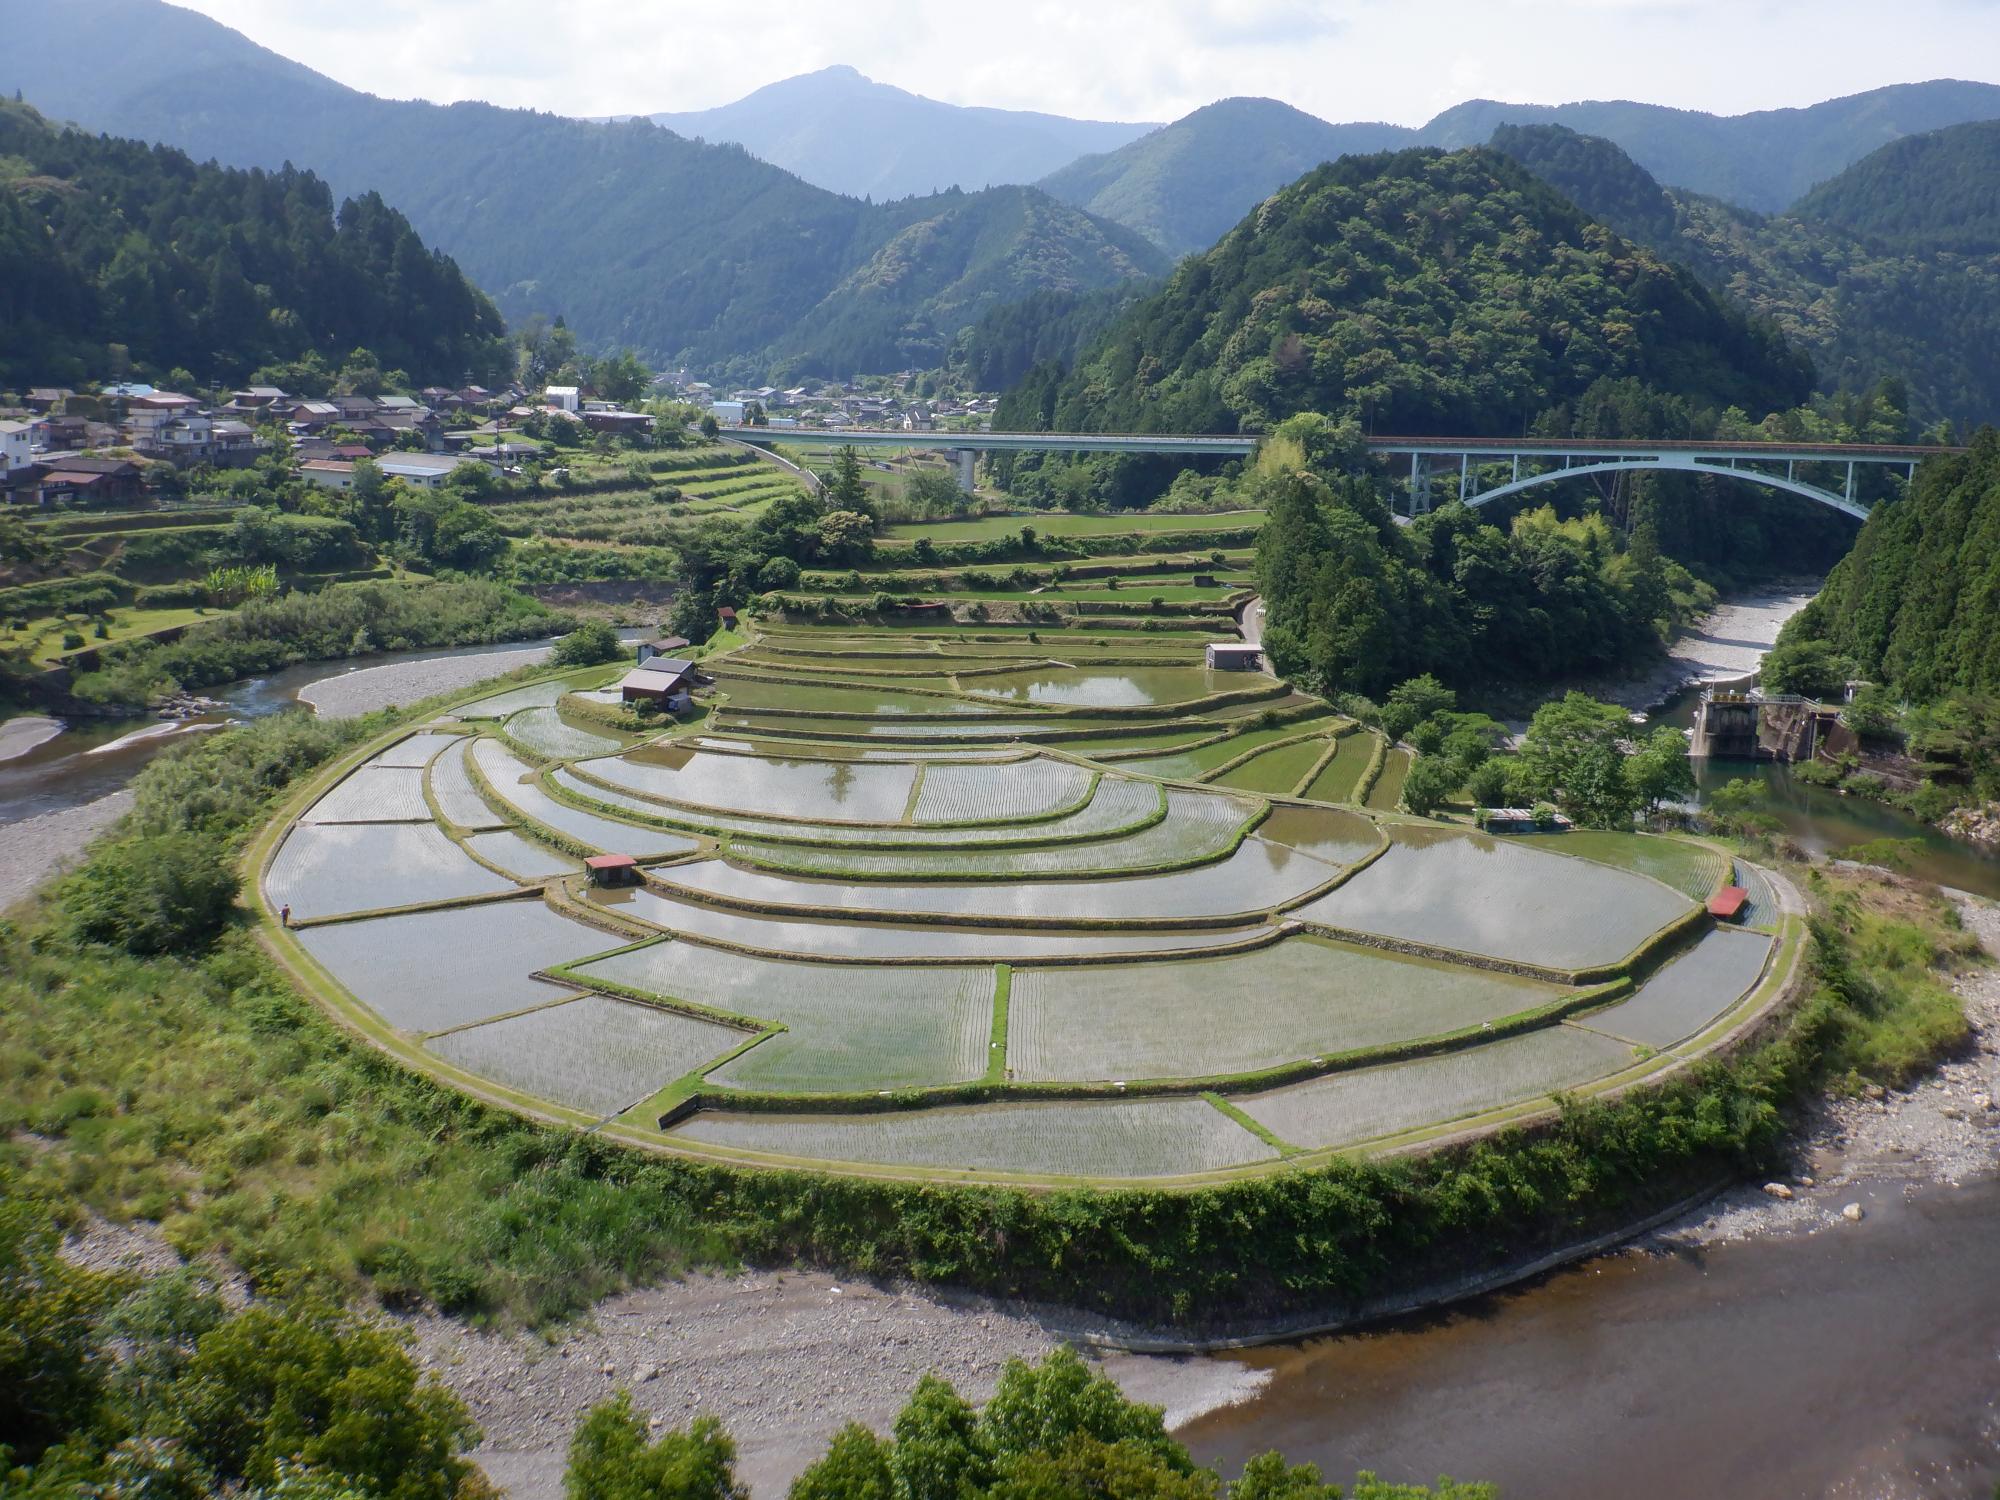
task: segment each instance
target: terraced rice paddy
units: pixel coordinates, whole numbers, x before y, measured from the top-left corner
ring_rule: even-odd
[[[554,707],[537,707],[515,714],[506,721],[506,735],[525,748],[547,759],[558,760],[614,753],[621,743],[617,738],[589,730],[563,719]]]
[[[1295,938],[1247,953],[1163,963],[1131,963],[1076,969],[1015,968],[1010,1004],[1007,1064],[1018,1078],[1049,1081],[1133,1080],[1240,1073],[1270,1068],[1308,1056],[1345,1054],[1449,1034],[1546,1005],[1556,996],[1554,987],[1499,974],[1392,956],[1308,938]]]
[[[1579,829],[1559,834],[1534,834],[1521,838],[1521,843],[1633,871],[1660,881],[1694,901],[1705,903],[1722,883],[1731,863],[1727,855],[1716,849],[1687,840],[1665,836]]]
[[[1631,998],[1582,1018],[1579,1023],[1595,1031],[1656,1048],[1672,1045],[1707,1027],[1755,986],[1773,947],[1773,940],[1764,934],[1720,929],[1705,934],[1698,942],[1651,975]]]
[[[533,978],[534,973],[616,946],[617,938],[552,912],[539,901],[523,899],[314,927],[298,935],[310,955],[349,991],[394,1028],[421,1033],[444,1030],[539,1005],[570,992],[568,987]]]
[[[648,994],[787,1028],[737,1057],[715,1075],[718,1082],[745,1089],[821,1092],[963,1082],[985,1073],[996,982],[992,967],[828,966],[761,958],[674,940],[633,949],[576,968],[575,976],[585,982],[604,981]]]
[[[1139,1178],[1196,1174],[1270,1160],[1277,1154],[1257,1136],[1199,1098],[1001,1105],[848,1116],[698,1115],[672,1133],[677,1139],[744,1151],[811,1160],[965,1169],[1073,1178]]]
[[[601,1117],[620,1113],[689,1072],[740,1045],[747,1035],[738,1029],[631,1001],[587,994],[565,1002],[444,1034],[427,1043],[428,1050],[455,1066],[518,1091]]]
[[[1304,1148],[1346,1145],[1430,1126],[1442,1125],[1507,1105],[1528,1103],[1614,1073],[1636,1061],[1632,1046],[1595,1033],[1559,1025],[1484,1045],[1413,1061],[1341,1073],[1236,1100],[1245,1113],[1286,1143]]]
[[[1381,935],[1425,946],[1566,970],[1618,963],[1653,934],[1690,911],[1692,903],[1653,880],[1472,834],[1407,823],[1393,829],[1387,851],[1339,889],[1299,910],[1300,918],[1339,929]]]
[[[1235,946],[1260,941],[1273,930],[1266,926],[1097,933],[1056,933],[1045,930],[1001,927],[956,927],[942,924],[842,923],[755,915],[668,897],[652,889],[619,889],[594,893],[594,902],[624,917],[675,934],[787,956],[825,961],[906,959],[979,960],[1011,963],[1106,957]]]
[[[1259,681],[1202,669],[1204,633],[941,625],[920,630],[780,626],[716,662],[712,712],[640,740],[561,714],[558,700],[603,676],[583,673],[491,691],[455,711],[462,735],[420,730],[317,786],[292,825],[273,833],[262,898],[292,908],[293,940],[346,991],[379,1039],[444,1077],[684,1151],[743,1159],[849,1163],[946,1178],[1147,1180],[1268,1169],[1281,1155],[1244,1117],[1297,1151],[1322,1151],[1536,1111],[1550,1094],[1667,1065],[1765,980],[1776,940],[1765,932],[1697,931],[1697,904],[1722,877],[1724,857],[1691,841],[1601,833],[1507,841],[1391,815],[1409,759],[1318,701],[1269,684],[1254,702],[1203,702]],[[1616,966],[1683,917],[1690,927],[1682,952],[1609,1006],[1565,983],[1575,970]],[[599,852],[646,862],[638,884],[595,888],[581,862]],[[1746,866],[1754,922],[1779,923],[1778,892]],[[1352,805],[1366,768],[1381,759],[1365,809]],[[956,1104],[966,1084],[993,1091],[996,1103]],[[663,1130],[662,1110],[695,1107]]]

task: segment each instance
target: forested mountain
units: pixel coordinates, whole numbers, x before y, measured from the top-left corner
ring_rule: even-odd
[[[996,391],[1014,386],[1039,365],[1067,369],[1075,363],[1082,350],[1094,343],[1128,305],[1152,289],[1152,282],[1135,280],[1088,293],[1045,291],[994,307],[959,335],[949,360],[974,389]]]
[[[1953,694],[2000,695],[2000,432],[1988,428],[1978,435],[1967,453],[1927,461],[1907,497],[1874,509],[1849,554],[1832,572],[1818,597],[1787,625],[1784,643],[1825,642],[1863,675],[1921,702]]]
[[[871,205],[816,188],[736,147],[698,144],[641,120],[608,126],[480,105],[381,101],[310,72],[191,12],[151,0],[0,0],[0,89],[26,88],[43,108],[95,128],[164,141],[235,164],[276,170],[288,161],[308,164],[341,192],[375,191],[406,210],[424,237],[450,251],[510,318],[560,313],[587,344],[630,346],[658,360],[848,376],[905,348],[931,351],[917,361],[937,363],[952,336],[1001,299],[1044,287],[1083,291],[1165,268],[1162,257],[1136,235],[1020,189]]]
[[[1452,149],[1484,143],[1503,124],[1555,124],[1613,141],[1659,181],[1760,212],[1778,212],[1814,186],[1883,145],[1906,136],[1970,121],[2000,118],[2000,86],[1950,79],[1885,87],[1796,109],[1764,110],[1729,117],[1627,101],[1590,101],[1551,106],[1469,101],[1434,117],[1418,134],[1422,142]]]
[[[1138,230],[1175,257],[1211,247],[1253,205],[1317,165],[1345,154],[1373,151],[1408,143],[1414,134],[1406,128],[1383,124],[1333,125],[1276,100],[1236,97],[1211,104],[1113,151],[1077,160],[1039,183],[1057,198]]]
[[[2000,127],[1972,125],[1886,147],[1802,200],[1793,212],[1769,218],[1660,184],[1614,145],[1550,125],[1500,128],[1491,142],[1603,222],[1692,270],[1704,281],[1778,327],[1814,358],[1822,390],[1863,393],[1890,379],[1907,386],[1909,411],[1926,427],[1943,418],[1968,427],[2000,416],[2000,253],[1967,253],[1955,247],[1978,242],[1982,213],[1991,221],[1994,167],[1981,169],[1985,145],[2000,143]],[[1893,247],[1808,216],[1815,211],[1839,212],[1864,225],[1880,225]],[[1912,149],[1963,132],[1964,140]],[[1901,171],[1887,169],[1880,157],[1899,163]],[[1906,227],[1891,237],[1892,222]]]
[[[198,166],[178,150],[54,129],[27,105],[0,101],[0,383],[77,378],[106,370],[108,345],[123,344],[135,362],[163,372],[180,366],[206,381],[239,381],[260,365],[318,352],[335,365],[360,346],[422,383],[495,378],[509,363],[500,315],[450,259],[427,249],[403,217],[371,193],[339,205],[317,177],[289,167],[271,173]]]
[[[852,67],[836,66],[767,85],[732,103],[707,110],[652,114],[651,121],[686,137],[738,145],[818,186],[851,196],[884,199],[933,194],[948,189],[1031,183],[1082,155],[1113,150],[1155,128],[1149,124],[1080,120],[1044,113],[952,105],[868,79]]]
[[[1417,129],[1384,124],[1331,124],[1271,99],[1222,100],[1106,154],[1085,158],[1044,179],[1041,185],[1058,197],[1140,230],[1176,256],[1206,248],[1261,200],[1314,165],[1344,154],[1425,145],[1456,149],[1483,144],[1506,125],[1555,125],[1615,142],[1659,180],[1768,213],[1782,208],[1807,189],[1889,141],[1965,121],[2000,118],[2000,86],[1940,81],[1891,87],[1795,110],[1764,111],[1730,117],[1629,102],[1600,102],[1545,106],[1472,101],[1456,106]]]
[[[2000,250],[2000,120],[1964,124],[1904,139],[1881,148],[1805,196],[1789,210],[1792,216],[1824,222],[1886,248],[1986,254]]]
[[[1256,431],[1301,410],[1354,416],[1367,431],[1404,433],[1515,432],[1601,381],[1629,379],[1716,410],[1733,405],[1758,413],[1799,403],[1811,389],[1811,367],[1775,333],[1722,302],[1692,275],[1617,237],[1512,160],[1495,152],[1417,150],[1338,160],[1321,166],[1264,203],[1210,252],[1184,261],[1164,288],[1128,309],[1067,377],[1044,371],[1007,396],[996,425],[1086,430]]]

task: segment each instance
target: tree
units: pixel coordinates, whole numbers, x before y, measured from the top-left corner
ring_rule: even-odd
[[[897,1500],[898,1492],[889,1459],[891,1446],[857,1424],[849,1423],[836,1434],[826,1454],[800,1474],[789,1489],[790,1500]]]
[[[97,1343],[95,1321],[120,1290],[117,1281],[70,1264],[60,1254],[61,1234],[46,1206],[19,1193],[16,1182],[0,1179],[0,1275],[0,1451],[31,1462],[47,1447],[84,1427],[92,1418],[111,1358]]]
[[[851,510],[837,509],[827,512],[820,520],[818,526],[819,546],[826,558],[831,561],[856,562],[866,561],[873,553],[872,537],[874,524],[870,516]]]
[[[1679,729],[1662,725],[1641,740],[1624,762],[1624,774],[1631,797],[1648,815],[1664,802],[1691,797],[1697,788],[1685,737]]]
[[[1537,709],[1522,743],[1515,769],[1521,788],[1534,798],[1552,801],[1578,822],[1597,827],[1618,827],[1628,822],[1637,800],[1624,773],[1620,742],[1629,727],[1628,714],[1615,705],[1600,702],[1574,691]]]
[[[1405,739],[1417,725],[1456,708],[1456,694],[1433,676],[1427,673],[1406,680],[1392,689],[1385,699],[1378,718],[1379,725],[1392,743]]]
[[[1826,641],[1815,639],[1783,640],[1765,655],[1760,666],[1759,681],[1767,692],[1797,694],[1811,699],[1839,701],[1844,697],[1846,683],[1859,673],[1856,664]]]
[[[629,348],[599,361],[591,368],[590,381],[602,398],[616,403],[622,407],[629,406],[641,399],[652,384],[653,373]]]
[[[860,457],[855,448],[850,445],[841,448],[836,455],[834,474],[824,483],[821,494],[821,505],[826,512],[845,511],[860,514],[868,518],[872,526],[877,518],[877,512],[862,474]]]
[[[913,520],[936,520],[957,514],[965,508],[967,498],[952,475],[944,470],[926,467],[913,471],[904,481],[902,501]]]
[[[1420,755],[1409,768],[1402,792],[1402,803],[1409,812],[1421,816],[1427,816],[1455,795],[1463,780],[1458,766],[1453,762],[1435,755]]]
[[[606,622],[599,620],[587,621],[557,643],[552,658],[555,664],[566,666],[583,666],[619,660],[624,654],[624,647],[615,630]]]
[[[717,1420],[707,1417],[697,1418],[686,1432],[671,1431],[650,1442],[645,1419],[634,1409],[628,1391],[591,1408],[571,1440],[565,1483],[567,1500],[748,1500],[748,1490],[734,1476],[735,1447]]]
[[[207,947],[226,924],[239,890],[239,877],[232,862],[215,841],[192,833],[172,833],[123,840],[101,849],[58,887],[58,908],[71,934],[80,941],[116,946],[136,955],[195,952]]]

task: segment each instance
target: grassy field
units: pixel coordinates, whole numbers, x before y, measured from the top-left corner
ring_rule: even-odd
[[[1521,843],[1651,876],[1695,901],[1706,902],[1727,875],[1731,860],[1722,852],[1709,846],[1667,836],[1578,829],[1558,835],[1528,834]]]

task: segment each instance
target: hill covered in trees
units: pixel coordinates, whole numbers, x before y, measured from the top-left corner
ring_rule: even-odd
[[[1956,694],[2000,696],[2000,433],[1989,427],[1978,434],[1967,453],[1929,460],[1905,498],[1874,509],[1849,554],[1831,573],[1820,595],[1786,626],[1781,641],[1787,648],[1818,641],[1847,661],[1858,674],[1921,702]]]
[[[1663,186],[1615,145],[1549,124],[1498,129],[1491,143],[1616,231],[1689,268],[1712,288],[1773,324],[1813,357],[1821,390],[1838,396],[1867,392],[1889,379],[1907,388],[1906,408],[1923,427],[1944,420],[1971,427],[2000,413],[2000,218],[1994,182],[2000,169],[2000,126],[1969,125],[1885,147],[1818,189],[1785,214],[1764,218],[1710,198]]]
[[[1803,197],[1790,211],[1793,216],[1823,222],[1886,248],[1984,253],[2000,252],[2000,119],[1964,124],[1897,141],[1878,150]]]
[[[1330,124],[1280,101],[1262,98],[1233,98],[1215,102],[1115,150],[1081,158],[1043,179],[1039,185],[1059,199],[1143,232],[1156,246],[1177,257],[1211,247],[1254,204],[1320,163],[1349,153],[1368,152],[1408,144],[1413,131],[1387,124]]]
[[[309,165],[339,192],[376,192],[408,212],[419,233],[451,252],[511,319],[560,314],[587,345],[632,348],[655,361],[827,376],[940,362],[952,336],[992,305],[1043,288],[1082,292],[1166,269],[1163,256],[1136,234],[1022,188],[871,204],[817,188],[737,147],[694,142],[641,120],[605,125],[471,103],[449,106],[377,99],[312,72],[197,14],[153,0],[70,0],[60,7],[0,0],[0,89],[24,88],[42,108],[98,129],[172,143],[198,156],[274,172],[290,161]]]
[[[1006,397],[996,426],[1077,430],[1260,431],[1299,411],[1351,417],[1373,432],[1442,433],[1527,430],[1539,414],[1607,380],[1626,380],[1706,406],[1760,412],[1795,405],[1811,390],[1812,368],[1780,336],[1720,300],[1694,276],[1610,232],[1512,160],[1495,152],[1416,150],[1342,159],[1319,167],[1260,206],[1211,251],[1183,262],[1163,289],[1130,307],[1067,376],[1045,366]]]
[[[317,352],[334,364],[361,346],[418,381],[459,382],[498,375],[510,360],[498,311],[449,258],[427,249],[406,219],[371,192],[336,206],[331,190],[311,173],[287,167],[269,173],[198,165],[179,151],[54,128],[28,105],[0,101],[0,381],[64,379],[103,371],[111,344],[124,345],[134,362],[163,372],[181,367],[210,382],[239,380],[259,366]]]

